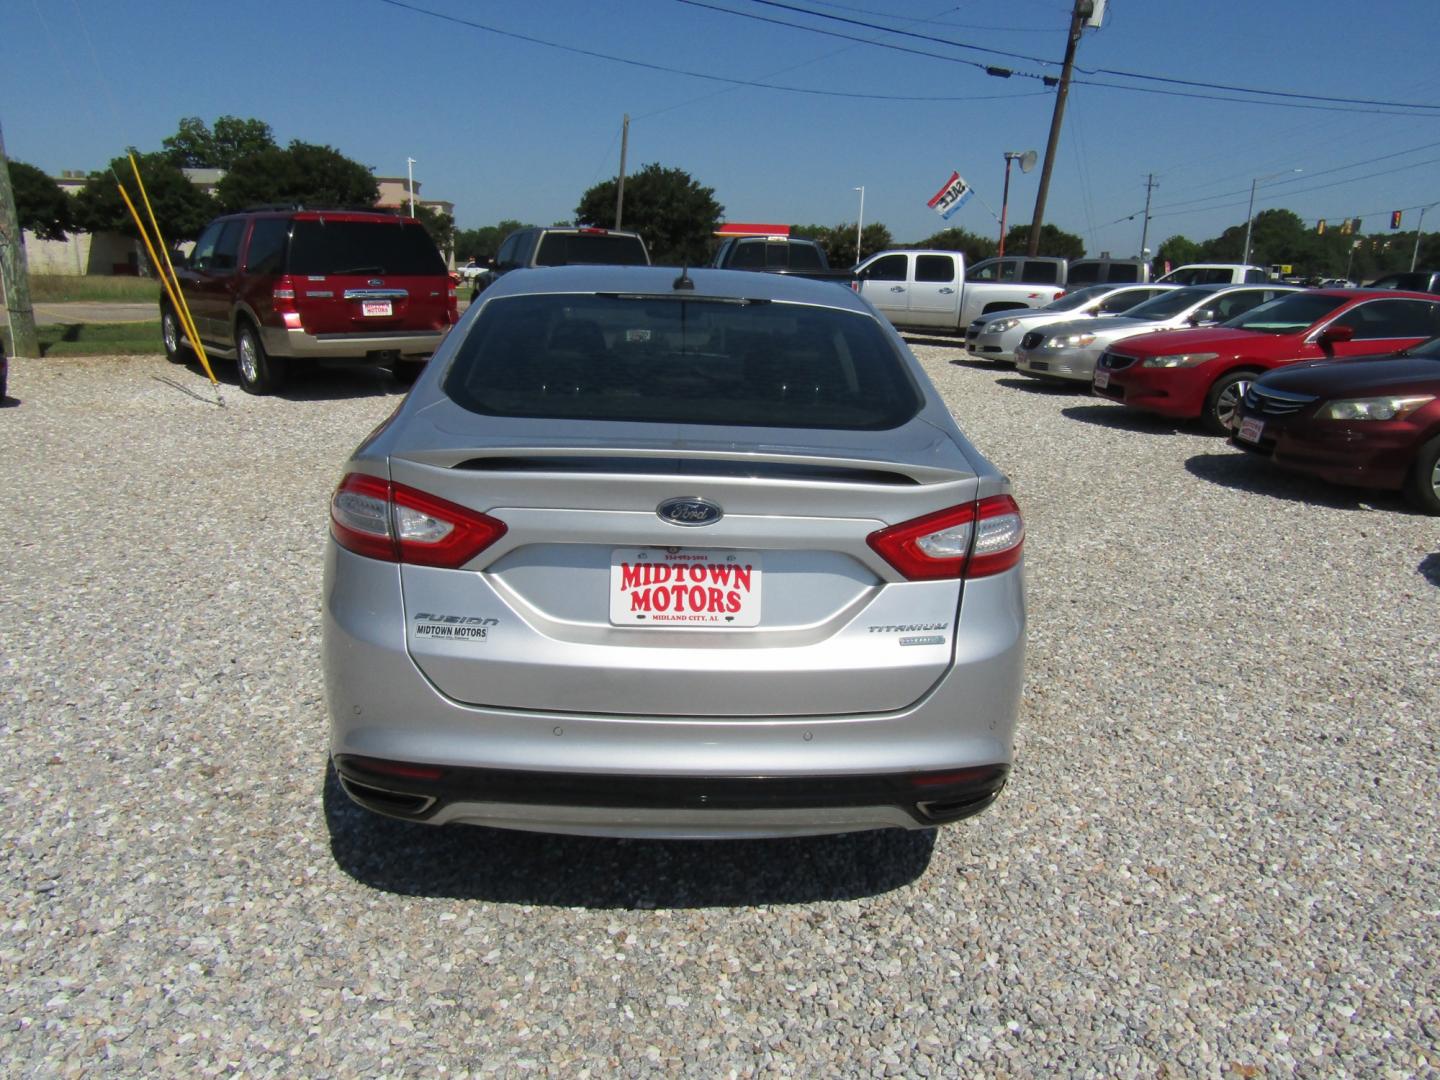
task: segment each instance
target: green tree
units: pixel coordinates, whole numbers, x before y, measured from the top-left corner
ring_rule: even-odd
[[[378,185],[370,169],[344,156],[329,146],[310,144],[295,140],[286,149],[270,148],[238,159],[217,185],[216,196],[224,210],[238,210],[250,206],[274,203],[334,208],[349,207],[353,208],[372,207],[378,198]]]
[[[1168,238],[1157,248],[1153,262],[1157,269],[1157,277],[1168,262],[1171,269],[1201,260],[1202,245],[1179,234]]]
[[[436,208],[417,204],[415,216],[426,230],[442,254],[448,257],[454,248],[455,229],[453,216]],[[408,214],[408,205],[402,212]]]
[[[1079,260],[1085,253],[1085,245],[1082,238],[1074,234],[1068,233],[1049,223],[1044,223],[1041,228],[1037,255]],[[1023,255],[1028,251],[1030,224],[1016,224],[1006,234],[1006,255]]]
[[[863,226],[860,239],[859,252],[857,256],[855,223],[842,223],[825,230],[823,234],[815,237],[826,250],[828,261],[832,267],[841,268],[855,265],[860,261],[878,252],[894,246],[893,237],[885,225],[875,222]],[[792,227],[792,236],[796,233]]]
[[[706,262],[714,233],[725,209],[714,199],[714,188],[703,187],[686,172],[652,163],[626,179],[623,227],[639,232],[645,241],[653,261],[658,264],[681,265],[702,265]],[[576,209],[576,223],[602,227],[614,227],[618,179],[609,179],[587,190]]]
[[[172,247],[182,240],[194,239],[207,222],[216,215],[218,209],[214,201],[197,189],[163,152],[135,155],[147,194],[165,243]],[[127,191],[140,214],[145,217],[144,203],[139,199],[133,172],[128,157],[111,160],[108,171],[92,173],[75,197],[74,222],[77,227],[90,232],[114,231],[138,239],[139,232],[119,192],[117,178],[123,180]]]
[[[494,258],[503,240],[512,232],[528,226],[524,223],[511,219],[505,219],[494,225],[465,230],[458,230],[455,235],[455,249],[457,260],[464,262],[471,260],[479,262]]]
[[[198,116],[181,119],[177,133],[162,140],[165,153],[177,167],[201,167],[231,169],[240,159],[277,147],[270,126],[262,121],[225,115],[216,119],[213,131]]]
[[[20,227],[43,239],[62,240],[74,226],[71,199],[55,181],[38,168],[20,161],[12,160],[8,162],[10,180]]]
[[[998,250],[998,244],[995,240],[972,233],[959,227],[945,229],[930,236],[921,241],[915,246],[920,248],[963,252],[968,264],[994,257]]]

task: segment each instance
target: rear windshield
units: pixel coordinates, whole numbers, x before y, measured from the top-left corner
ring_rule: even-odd
[[[819,250],[814,245],[781,241],[771,242],[758,239],[748,239],[735,242],[727,264],[731,269],[780,269],[813,270],[823,269]]]
[[[643,245],[638,237],[595,233],[566,233],[550,232],[543,236],[535,260],[536,266],[555,266],[581,264],[620,265],[648,265]]]
[[[461,345],[443,386],[446,393],[468,411],[497,416],[690,424],[872,430],[897,427],[916,415],[923,400],[902,359],[875,318],[864,314],[774,302],[739,302],[667,295],[656,297],[589,295],[538,295],[498,298],[487,304]]]
[[[1347,297],[1305,292],[1291,293],[1259,305],[1223,324],[1227,327],[1264,333],[1279,334],[1291,333],[1307,328],[1347,302]]]
[[[433,241],[421,225],[383,222],[322,220],[295,220],[291,236],[288,272],[297,275],[317,275],[375,274],[398,276],[419,276],[446,275],[446,267]]]

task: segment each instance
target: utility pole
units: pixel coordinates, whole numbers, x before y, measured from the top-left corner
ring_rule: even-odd
[[[1028,245],[1028,255],[1037,255],[1051,176],[1068,94],[1077,46],[1081,36],[1083,21],[1091,17],[1094,11],[1094,0],[1075,0],[1069,30],[1065,55],[1045,155]]]
[[[31,301],[23,237],[14,200],[7,157],[4,150],[3,131],[0,131],[0,283],[4,286],[14,356],[38,358],[40,354]]]
[[[1423,221],[1426,210],[1431,207],[1423,205],[1420,209],[1419,218],[1416,228],[1416,236],[1409,270],[1414,272],[1418,258],[1418,252],[1423,231]],[[3,147],[0,147],[0,155],[3,155]]]
[[[622,141],[618,182],[617,189],[617,199],[615,219],[615,229],[621,229],[623,221],[623,212],[624,190],[626,170],[626,159],[628,144],[629,115],[624,113],[622,129]]]
[[[1153,189],[1158,186],[1152,172],[1147,179],[1147,193],[1142,231],[1142,237],[1139,254],[1142,261],[1147,260],[1148,250],[1148,228],[1150,221],[1150,214],[1151,200]]]

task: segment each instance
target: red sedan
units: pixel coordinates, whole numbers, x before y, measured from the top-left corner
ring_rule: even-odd
[[[1440,334],[1440,299],[1433,295],[1393,291],[1336,289],[1293,293],[1261,305],[1219,327],[1156,333],[1117,341],[1098,360],[1092,385],[1093,393],[1133,407],[1180,419],[1200,418],[1207,431],[1227,435],[1247,386],[1260,373],[1298,361],[1391,354]]]

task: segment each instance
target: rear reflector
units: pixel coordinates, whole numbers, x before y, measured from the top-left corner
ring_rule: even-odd
[[[970,579],[994,575],[1018,564],[1023,551],[1024,525],[1018,506],[1011,496],[1002,494],[948,509],[879,530],[866,538],[869,545],[908,580]]]
[[[497,519],[404,485],[390,483],[368,474],[350,473],[342,481],[331,500],[331,532],[338,544],[354,553],[384,561],[449,568],[460,568],[504,535],[508,527]]]

